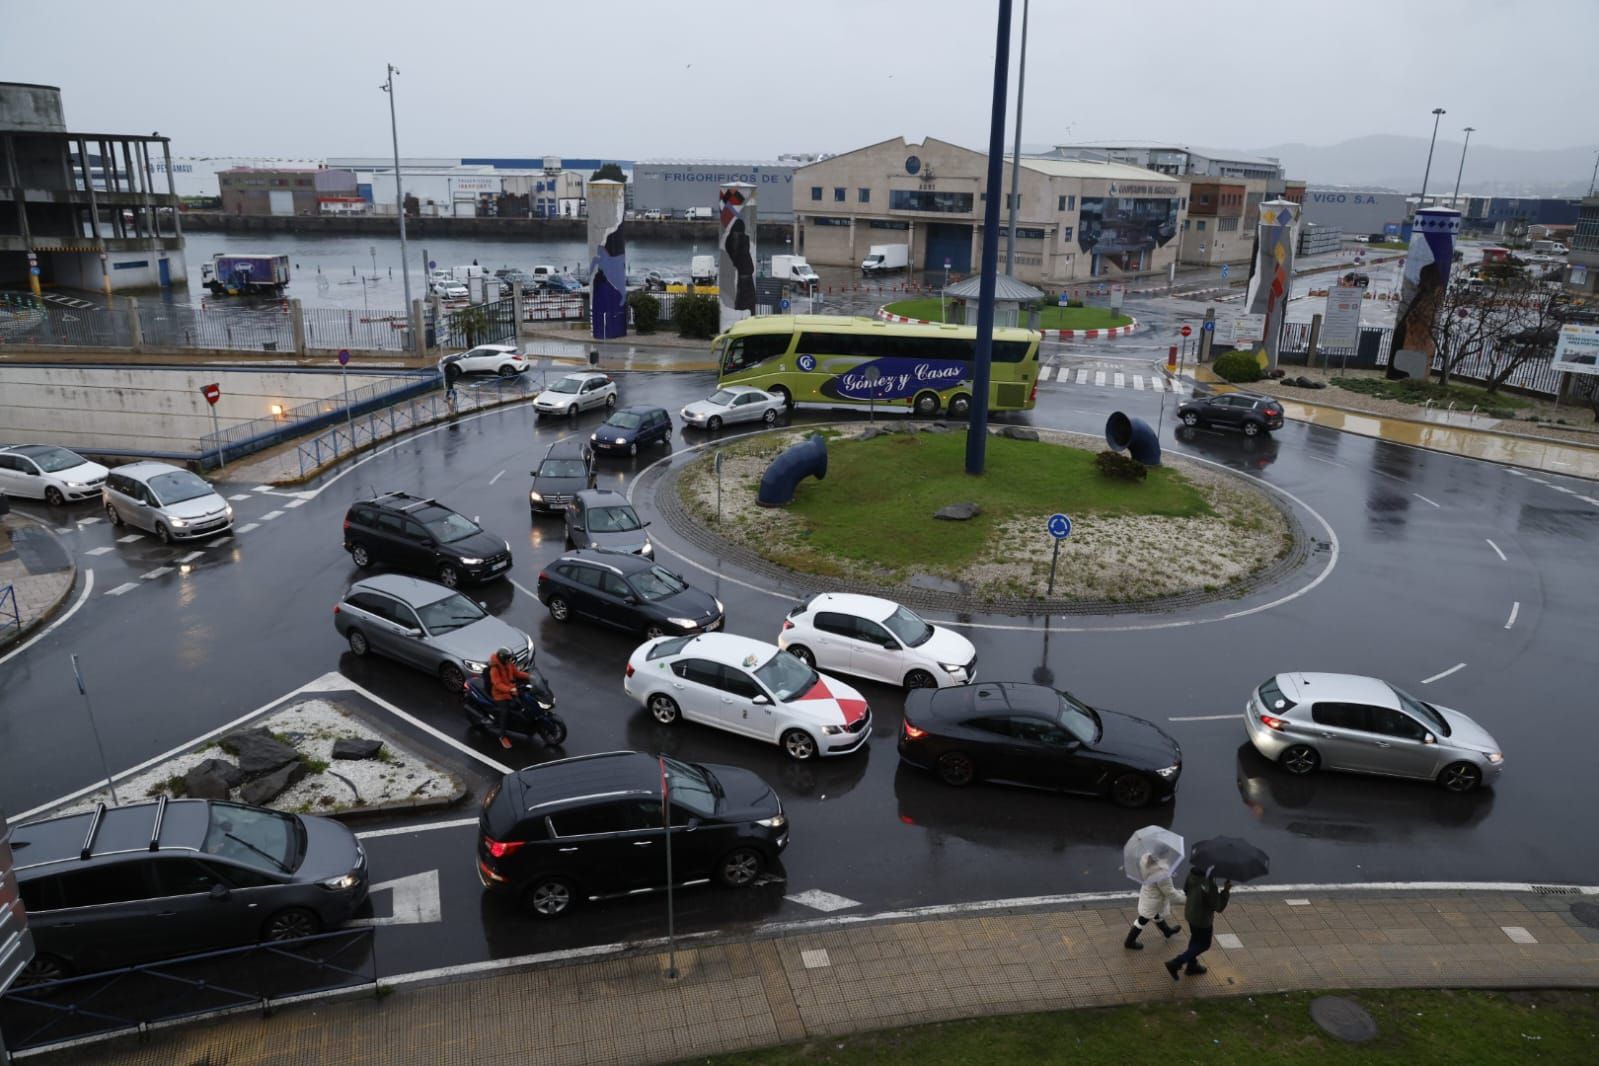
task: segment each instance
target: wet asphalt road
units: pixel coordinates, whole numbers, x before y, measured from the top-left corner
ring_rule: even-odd
[[[1593,550],[1599,537],[1599,508],[1576,499],[1594,487],[1291,423],[1272,440],[1173,431],[1175,397],[1165,396],[1164,445],[1256,476],[1308,505],[1300,520],[1319,538],[1323,519],[1336,536],[1337,565],[1314,589],[1302,579],[1242,602],[1165,616],[1039,619],[966,619],[986,678],[1031,680],[1040,668],[1090,702],[1153,719],[1182,743],[1185,767],[1174,805],[1127,813],[1103,802],[983,786],[957,792],[898,764],[894,746],[903,701],[897,692],[863,681],[877,727],[868,748],[851,757],[798,767],[767,747],[695,726],[660,729],[620,693],[620,674],[634,639],[580,623],[558,626],[531,594],[539,567],[562,551],[559,522],[527,518],[527,469],[548,443],[575,428],[564,420],[541,425],[526,408],[492,412],[408,439],[298,497],[230,484],[242,532],[220,546],[164,549],[148,538],[121,544],[102,520],[64,535],[95,588],[78,614],[0,669],[0,803],[15,813],[92,783],[98,764],[66,655],[79,652],[110,762],[127,767],[248,712],[331,670],[484,753],[520,763],[554,757],[542,751],[504,753],[469,737],[445,691],[396,663],[353,659],[332,630],[331,605],[357,573],[341,549],[340,522],[351,499],[391,487],[438,497],[512,541],[515,579],[477,592],[497,615],[531,632],[571,730],[566,754],[633,748],[744,766],[763,775],[781,794],[794,828],[781,880],[738,895],[700,888],[678,894],[682,931],[819,915],[784,896],[817,889],[855,902],[842,913],[1080,890],[1126,889],[1119,848],[1133,828],[1156,821],[1195,839],[1218,833],[1245,835],[1271,853],[1273,882],[1425,880],[1599,881],[1599,859],[1572,817],[1591,778],[1592,695],[1596,687]],[[1499,738],[1508,756],[1502,783],[1471,797],[1447,796],[1431,786],[1327,775],[1290,781],[1246,747],[1239,712],[1253,685],[1289,668],[1373,673],[1475,717]],[[375,882],[438,868],[445,926],[389,926],[378,931],[379,966],[390,973],[662,933],[662,902],[653,896],[598,905],[553,926],[530,923],[477,885],[470,826],[444,825],[368,839]],[[726,601],[730,631],[773,640],[794,596],[679,545],[658,522],[661,557]],[[1112,409],[1158,420],[1159,393],[1048,382],[1027,422],[1097,434]],[[623,401],[678,407],[712,385],[708,374],[623,378]],[[629,491],[660,454],[602,462],[601,483]],[[1103,346],[1091,357],[1054,346],[1049,355],[1070,364],[1138,356],[1139,347]],[[17,504],[60,525],[97,514]],[[705,437],[691,433],[666,454],[679,458]],[[471,806],[433,816],[441,824],[475,816]],[[481,767],[468,774],[478,786],[494,776]],[[585,434],[601,417],[578,419]]]

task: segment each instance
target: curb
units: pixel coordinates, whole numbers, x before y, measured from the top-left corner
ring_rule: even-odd
[[[1135,317],[1127,325],[1100,329],[1077,330],[1071,329],[1046,329],[1036,330],[1045,338],[1072,339],[1105,339],[1129,335],[1138,329],[1139,323]],[[888,312],[885,305],[878,308],[875,317],[884,321],[903,324],[944,324],[930,320],[910,318]]]
[[[10,512],[19,518],[36,524],[53,540],[58,544],[69,561],[70,577],[61,591],[45,609],[32,618],[23,620],[17,631],[0,639],[0,651],[21,643],[34,631],[48,624],[59,612],[77,586],[79,569],[75,556],[67,550],[61,539],[48,524],[30,515]]]
[[[1301,400],[1296,397],[1272,396],[1277,399],[1313,408],[1319,408],[1437,428],[1524,441],[1531,443],[1595,451],[1599,451],[1599,443],[1580,442],[1493,429],[1457,426],[1398,415],[1379,414],[1361,409],[1316,401]],[[1503,465],[1517,465],[1512,462]],[[1428,449],[1440,451],[1445,449]]]

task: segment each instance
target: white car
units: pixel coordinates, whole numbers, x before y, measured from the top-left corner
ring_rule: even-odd
[[[858,594],[823,593],[790,611],[778,637],[778,645],[808,664],[910,688],[946,687],[970,683],[974,678],[977,652],[969,640],[950,630],[927,622],[906,608],[890,600]]]
[[[508,377],[527,371],[532,364],[514,345],[498,344],[488,344],[475,347],[464,352],[446,355],[439,360],[440,371],[448,374],[448,368],[452,366],[461,374],[490,373]]]
[[[656,722],[668,726],[686,719],[781,746],[790,758],[802,761],[818,756],[844,755],[862,748],[871,734],[871,712],[866,699],[849,685],[820,673],[774,645],[725,633],[658,638],[639,646],[631,656],[625,672],[623,691],[642,704]]]
[[[537,395],[534,400],[535,412],[540,415],[561,414],[574,415],[581,411],[599,408],[612,409],[616,406],[618,395],[616,383],[608,375],[601,372],[583,372],[565,375]]]
[[[24,444],[0,448],[0,490],[17,497],[43,499],[52,506],[99,497],[108,473],[107,468],[65,448],[41,444]]]
[[[685,425],[715,431],[725,424],[746,421],[763,421],[769,425],[773,424],[786,407],[781,398],[751,386],[730,386],[718,390],[706,399],[688,404],[680,412]]]
[[[451,279],[443,279],[433,282],[432,287],[433,293],[446,300],[470,300],[470,291],[464,283]]]

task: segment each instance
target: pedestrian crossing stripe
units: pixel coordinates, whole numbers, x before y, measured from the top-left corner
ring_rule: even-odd
[[[1077,368],[1048,364],[1040,369],[1038,381],[1044,383],[1053,380],[1062,384],[1095,385],[1101,387],[1127,388],[1137,391],[1144,390],[1188,394],[1189,388],[1162,375],[1126,374],[1122,372]]]

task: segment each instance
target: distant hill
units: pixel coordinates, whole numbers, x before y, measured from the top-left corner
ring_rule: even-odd
[[[1312,184],[1373,185],[1405,192],[1419,191],[1427,159],[1428,138],[1374,134],[1327,146],[1292,143],[1247,150],[1251,153],[1279,158],[1289,178],[1303,179]],[[1529,195],[1580,196],[1587,192],[1594,162],[1593,147],[1528,150],[1502,149],[1473,139],[1467,158],[1462,191],[1482,195]],[[1461,140],[1446,140],[1440,133],[1429,182],[1430,192],[1448,194],[1453,188],[1462,146]]]

